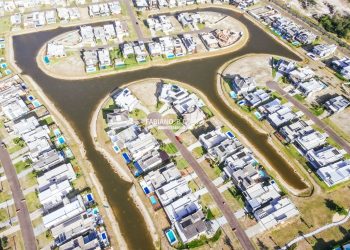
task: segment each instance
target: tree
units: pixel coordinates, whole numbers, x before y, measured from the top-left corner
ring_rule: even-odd
[[[347,210],[343,207],[334,202],[333,200],[329,199],[325,199],[325,203],[326,207],[330,209],[332,211],[342,215],[347,215]]]

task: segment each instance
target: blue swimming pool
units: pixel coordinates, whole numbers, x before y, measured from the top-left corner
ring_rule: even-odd
[[[143,189],[145,194],[149,194],[150,192],[148,187],[144,187]]]
[[[262,119],[262,115],[259,113],[261,112],[255,111],[254,114],[255,115],[257,119],[261,120]]]
[[[131,160],[128,155],[127,153],[123,153],[122,156],[124,160],[127,164],[131,162]]]
[[[32,103],[35,108],[36,106],[36,108],[41,106],[41,103],[37,100],[33,100]]]
[[[231,131],[227,131],[229,132],[226,132],[226,135],[230,138],[235,138],[235,137]]]
[[[90,193],[86,195],[86,197],[89,202],[93,202],[94,200],[93,195]]]
[[[45,64],[49,64],[50,62],[50,61],[48,56],[44,56],[43,61],[44,59]]]
[[[59,135],[60,137],[61,133],[60,129],[56,128],[56,130],[55,128],[53,132],[54,134],[54,135],[58,137]]]
[[[171,229],[170,229],[165,232],[165,233],[170,244],[172,245],[176,243],[177,241],[177,239],[173,230]]]
[[[59,145],[65,144],[65,140],[63,136],[61,136],[57,138],[57,141]]]
[[[231,90],[230,95],[232,99],[237,99],[237,94],[233,91],[232,92]]]
[[[34,99],[35,98],[31,95],[30,95],[26,98],[30,101],[33,101]]]
[[[157,203],[157,201],[155,197],[154,196],[150,196],[150,200],[152,205],[158,204]]]
[[[102,239],[105,240],[107,239],[107,236],[105,232],[104,231],[101,235]]]
[[[0,66],[2,69],[6,69],[7,68],[7,64],[5,63],[1,63]]]
[[[114,152],[119,152],[120,150],[118,146],[114,146],[113,149],[116,151]]]

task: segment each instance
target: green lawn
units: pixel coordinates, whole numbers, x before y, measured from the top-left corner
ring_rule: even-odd
[[[175,163],[175,164],[179,170],[181,170],[186,169],[189,165],[187,161],[183,158],[180,156],[179,156],[174,159]]]
[[[0,222],[4,222],[8,220],[9,220],[8,212],[6,208],[2,208],[1,210],[0,208]]]
[[[37,195],[36,192],[31,192],[25,196],[26,204],[27,202],[28,209],[30,213],[35,211],[41,207],[41,205]]]
[[[5,191],[1,191],[0,194],[0,203],[2,203],[6,201],[11,199],[11,195],[7,192]]]
[[[169,144],[164,144],[159,148],[169,154],[174,154],[178,152],[177,148],[176,147],[173,143],[167,143]]]
[[[156,139],[162,141],[166,139],[167,137],[163,131],[158,129],[154,127],[155,128],[151,128],[150,131]]]
[[[15,146],[8,148],[8,153],[11,154],[16,152],[22,149],[24,147],[18,144],[15,145]]]
[[[193,156],[197,159],[203,156],[206,152],[204,147],[200,146],[195,148],[194,148],[192,152]]]
[[[207,118],[209,118],[213,116],[214,116],[214,115],[210,109],[206,106],[204,106],[201,108],[202,110],[205,114]]]
[[[303,103],[305,102],[305,97],[303,95],[299,94],[295,94],[294,97],[296,99],[300,102]]]
[[[139,109],[134,109],[133,111],[129,113],[129,116],[134,119],[137,120],[145,119],[147,116],[145,112]]]
[[[20,180],[21,188],[24,190],[33,186],[37,184],[37,180],[35,179],[37,179],[36,174],[32,172],[32,173],[27,174],[26,176],[21,178]]]
[[[40,121],[41,125],[47,125],[48,126],[54,124],[53,118],[50,116],[48,116],[44,119],[43,119]]]
[[[312,106],[310,109],[310,110],[314,115],[319,116],[324,113],[325,109],[321,106]]]
[[[14,164],[17,174],[18,174],[31,166],[29,162],[21,161],[17,162],[16,164]]]

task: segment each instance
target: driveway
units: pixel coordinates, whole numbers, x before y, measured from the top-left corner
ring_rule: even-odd
[[[234,215],[230,208],[226,203],[218,189],[208,177],[205,172],[202,168],[189,150],[181,143],[177,140],[175,135],[172,130],[166,128],[162,130],[165,134],[176,147],[184,158],[189,164],[193,169],[205,187],[213,198],[216,203],[218,207],[222,212],[224,216],[231,228],[235,233],[242,247],[247,250],[252,250],[254,248],[250,240]],[[147,117],[150,119],[158,119],[161,125],[162,116],[158,113],[152,113]]]
[[[36,250],[36,241],[33,230],[29,213],[20,184],[18,179],[17,174],[11,160],[10,156],[5,148],[0,145],[0,160],[3,166],[5,174],[9,183],[11,189],[14,202],[16,209],[21,231],[25,249],[28,250]]]

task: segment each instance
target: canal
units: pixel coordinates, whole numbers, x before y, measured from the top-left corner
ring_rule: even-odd
[[[278,43],[242,15],[228,10],[209,8],[207,10],[217,10],[234,17],[246,25],[250,33],[250,38],[247,44],[238,51],[224,55],[174,64],[167,66],[122,73],[109,76],[86,80],[69,81],[51,78],[42,72],[38,67],[36,61],[36,55],[45,42],[62,33],[74,29],[74,27],[64,28],[17,36],[13,37],[15,57],[18,66],[23,70],[23,74],[31,76],[40,86],[45,93],[55,104],[60,111],[69,121],[84,144],[88,158],[94,166],[97,176],[102,184],[107,197],[119,223],[121,230],[130,249],[152,249],[152,242],[145,225],[142,216],[128,195],[130,184],[125,182],[118,177],[101,154],[96,151],[89,133],[89,124],[95,108],[99,101],[117,87],[129,82],[151,77],[172,79],[189,84],[203,92],[217,109],[222,111],[225,117],[229,121],[260,151],[287,183],[296,189],[305,189],[305,185],[294,172],[283,158],[274,149],[267,141],[267,136],[259,133],[245,120],[234,114],[229,109],[216,93],[216,76],[218,68],[228,61],[240,56],[250,53],[262,53],[273,54],[291,58],[295,60],[300,60],[297,56]]]

